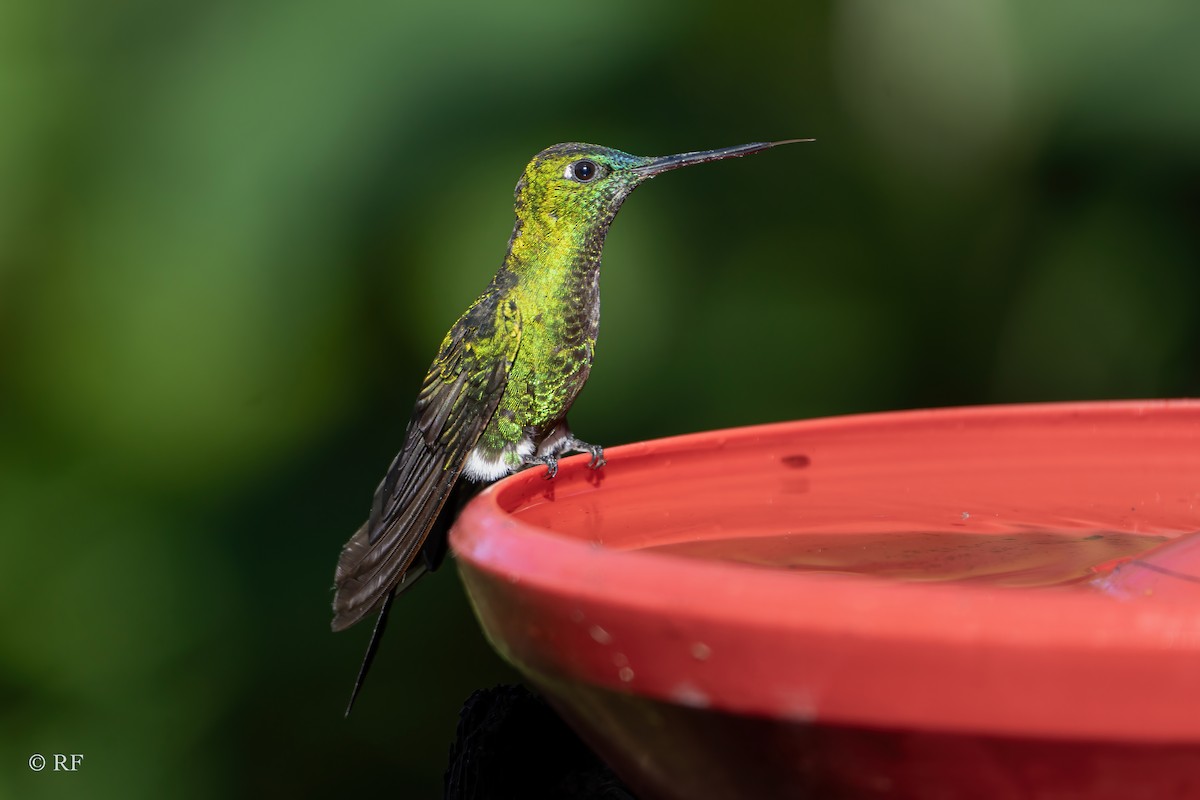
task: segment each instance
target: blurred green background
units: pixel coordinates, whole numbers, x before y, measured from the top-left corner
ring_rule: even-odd
[[[399,443],[420,380],[445,330],[492,276],[511,228],[511,189],[529,156],[552,142],[583,139],[651,155],[804,135],[819,141],[669,175],[636,192],[612,230],[605,256],[603,325],[593,377],[571,417],[579,434],[608,445],[683,432],[829,414],[955,404],[1200,394],[1200,94],[1200,5],[1183,0],[1115,4],[932,0],[728,6],[719,2],[417,4],[395,0],[177,3],[13,2],[0,5],[0,798],[157,798],[378,796],[437,797],[459,706],[472,690],[515,677],[482,640],[451,566],[398,602],[374,672],[352,720],[340,718],[369,630],[329,633],[332,567]],[[84,753],[78,774],[30,773],[30,753]]]

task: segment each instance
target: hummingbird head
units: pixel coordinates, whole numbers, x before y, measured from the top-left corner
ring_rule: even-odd
[[[554,145],[537,154],[526,167],[515,189],[517,215],[528,222],[538,221],[554,229],[566,224],[567,229],[585,230],[612,220],[625,198],[643,179],[633,170],[646,160],[621,151],[587,143],[564,143]]]
[[[788,140],[768,143],[754,143],[715,150],[692,152],[662,157],[642,157],[598,145],[582,143],[564,143],[554,145],[537,154],[526,167],[515,189],[517,217],[523,222],[537,222],[553,230],[565,224],[572,231],[593,231],[607,227],[630,192],[640,184],[660,173],[685,166],[755,153],[782,144],[805,140]]]

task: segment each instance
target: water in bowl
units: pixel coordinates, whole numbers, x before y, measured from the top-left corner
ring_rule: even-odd
[[[1086,581],[1173,538],[1160,535],[1105,531],[1054,532],[1033,530],[986,534],[959,532],[798,533],[688,541],[652,546],[645,551],[803,572],[851,574],[920,582],[953,581],[1016,587],[1058,586]]]

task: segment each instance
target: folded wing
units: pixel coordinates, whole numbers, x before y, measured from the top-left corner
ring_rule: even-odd
[[[475,444],[496,410],[518,350],[521,332],[519,312],[514,302],[490,292],[479,299],[458,321],[447,336],[424,383],[406,433],[405,442],[376,491],[370,517],[343,548],[336,568],[333,631],[343,630],[379,608],[390,590],[404,591],[426,570],[417,556]]]

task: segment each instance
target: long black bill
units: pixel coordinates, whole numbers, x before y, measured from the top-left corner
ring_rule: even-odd
[[[816,140],[809,138],[784,140],[773,142],[758,142],[712,150],[685,153],[657,158],[646,164],[632,169],[632,172],[644,177],[651,177],[660,173],[686,166],[752,154],[781,145],[803,142],[811,142]]]

